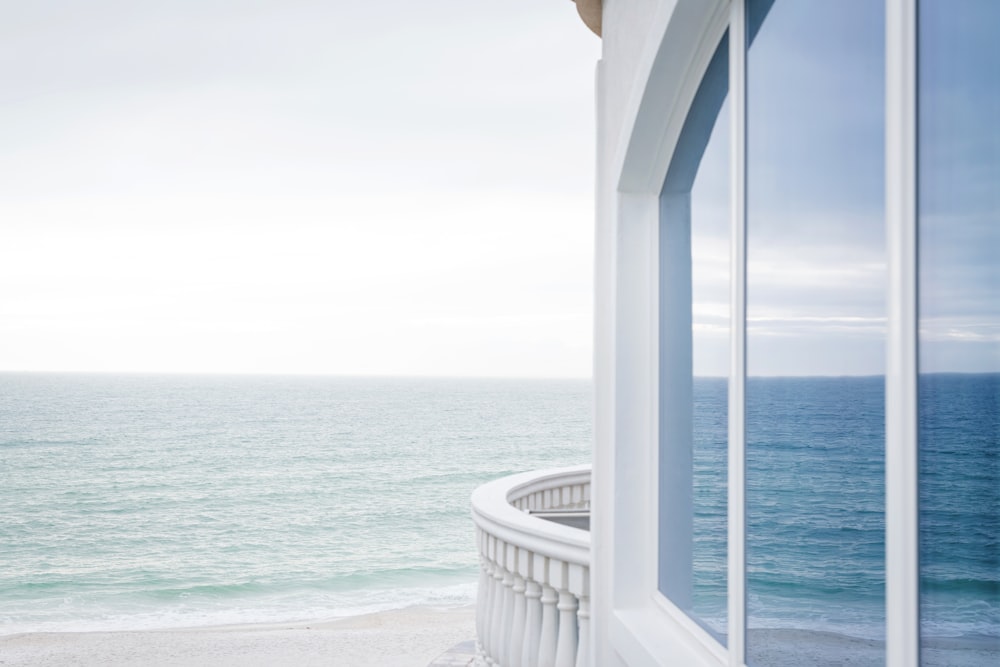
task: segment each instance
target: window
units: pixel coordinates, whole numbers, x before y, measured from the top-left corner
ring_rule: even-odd
[[[979,657],[979,664],[1000,663],[1000,350],[1000,100],[1000,54],[994,30],[1000,23],[1000,3],[980,0],[920,0],[918,20],[918,111],[919,357],[918,396],[919,436],[920,623],[921,665],[956,665],[954,650]]]
[[[627,664],[744,665],[816,664],[913,665],[994,664],[1000,656],[1000,135],[1000,53],[994,34],[1000,22],[1000,4],[987,0],[844,0],[678,0],[648,28],[660,47],[636,57],[649,74],[623,149],[621,170],[606,176],[602,216],[613,223],[604,233],[606,291],[598,291],[598,318],[615,322],[603,339],[610,354],[611,401],[599,404],[594,483],[614,515],[595,532],[595,600],[608,600],[606,643]],[[601,448],[601,425],[610,423],[609,448]]]
[[[747,50],[746,173],[747,276],[746,507],[747,664],[833,664],[838,659],[862,665],[884,665],[884,383],[886,259],[884,209],[884,7],[869,0],[750,2],[746,6],[751,25],[761,26]]]
[[[709,64],[690,109],[660,195],[659,250],[659,555],[658,588],[671,602],[696,619],[724,644],[726,632],[727,582],[727,391],[729,328],[729,148],[727,115],[722,111],[728,87],[728,37],[724,36]]]

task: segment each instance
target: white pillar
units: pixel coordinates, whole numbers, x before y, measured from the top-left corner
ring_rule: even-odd
[[[590,630],[589,626],[590,616],[590,610],[589,597],[581,596],[579,599],[579,608],[577,613],[579,634],[576,667],[591,667],[590,652]]]
[[[503,575],[503,569],[497,561],[494,565],[492,595],[493,603],[492,612],[490,616],[490,626],[486,632],[489,638],[488,657],[492,663],[499,664],[500,656],[499,648],[501,644],[502,630],[502,623],[503,587],[502,583]]]
[[[479,626],[479,643],[482,648],[484,658],[490,658],[490,649],[492,645],[490,641],[490,633],[493,626],[491,622],[493,615],[493,574],[496,568],[492,561],[486,558],[483,563],[483,598],[482,603],[483,619]]]
[[[576,597],[570,592],[564,590],[559,592],[558,608],[559,612],[559,625],[555,667],[575,667],[576,660],[577,638],[576,615],[578,605]]]
[[[546,584],[542,586],[541,604],[542,608],[542,619],[540,635],[537,667],[551,667],[555,666],[558,625],[558,619],[556,605],[558,599],[555,589]]]
[[[501,632],[498,646],[497,657],[499,663],[501,667],[508,667],[509,663],[509,646],[511,631],[511,624],[513,613],[513,574],[505,567],[503,571],[502,586],[502,603],[500,620]]]
[[[535,581],[529,579],[526,583],[525,597],[526,601],[525,636],[523,642],[522,667],[538,667],[538,655],[542,621],[541,585]]]
[[[477,654],[483,653],[483,647],[484,629],[486,620],[485,615],[488,593],[488,562],[485,556],[480,553],[480,570],[477,590],[476,607],[476,650]]]
[[[525,633],[526,599],[524,594],[526,589],[525,581],[519,574],[515,574],[512,590],[513,600],[512,621],[509,644],[508,657],[504,667],[522,667],[523,642]]]

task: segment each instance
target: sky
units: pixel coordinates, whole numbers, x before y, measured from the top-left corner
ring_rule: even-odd
[[[46,1],[6,4],[0,12],[0,180],[0,371],[63,371],[559,377],[589,377],[591,372],[594,145],[593,73],[601,45],[566,0],[490,3],[444,0],[431,3],[275,0],[69,3]]]
[[[774,3],[747,54],[747,371],[751,376],[876,375],[884,373],[887,326],[887,254],[885,238],[884,175],[884,6],[864,0]],[[964,2],[957,12],[953,3],[921,3],[918,196],[920,369],[924,372],[1000,372],[1000,134],[995,130],[1000,111],[1000,71],[992,28],[1000,19],[1000,2]],[[694,374],[727,376],[729,327],[728,105],[724,106],[705,152],[692,191],[692,243],[694,263]]]
[[[876,375],[884,372],[886,263],[883,195],[884,171],[883,33],[882,8],[865,0],[844,3],[804,2],[773,4],[748,51],[747,68],[747,373],[754,376]],[[694,337],[694,374],[702,376],[729,375],[729,216],[729,103],[722,108],[692,187],[692,222]]]

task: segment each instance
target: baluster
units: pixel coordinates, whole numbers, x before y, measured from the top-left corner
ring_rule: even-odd
[[[500,650],[502,633],[503,593],[502,579],[504,571],[498,560],[494,562],[493,585],[493,611],[490,619],[488,657],[493,664],[500,664]]]
[[[558,607],[559,613],[559,627],[555,667],[575,667],[577,643],[576,612],[578,604],[575,595],[562,589],[559,593]]]
[[[487,587],[487,575],[488,562],[485,557],[480,552],[480,569],[476,601],[476,647],[477,653],[482,653],[484,631],[486,599],[488,594]]]
[[[508,658],[505,667],[521,667],[522,663],[523,644],[525,625],[526,606],[525,589],[525,579],[516,571],[512,588],[513,598],[512,623],[509,644]],[[523,551],[519,550],[519,556],[524,557]]]
[[[542,609],[542,621],[540,630],[539,649],[537,665],[541,667],[552,667],[555,663],[558,629],[558,618],[556,604],[558,599],[555,589],[544,583],[540,600]]]
[[[590,633],[589,622],[590,616],[589,601],[589,597],[581,596],[579,599],[579,608],[577,613],[579,633],[576,667],[590,667]]]
[[[491,639],[495,582],[494,583],[495,564],[487,557],[485,564],[485,591],[483,603],[483,620],[481,626],[480,642],[482,646],[483,654],[486,659],[490,659],[492,646]]]
[[[522,667],[538,667],[538,657],[542,620],[541,585],[529,578],[526,582],[525,596],[526,603],[525,634],[522,649]]]
[[[503,588],[502,593],[501,630],[500,642],[498,646],[498,660],[501,667],[508,667],[509,663],[511,623],[513,614],[513,575],[505,566],[502,581]]]

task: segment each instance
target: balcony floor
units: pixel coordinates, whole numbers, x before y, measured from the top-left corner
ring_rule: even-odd
[[[467,667],[472,664],[475,658],[475,640],[468,640],[457,645],[437,658],[428,665],[428,667]]]

